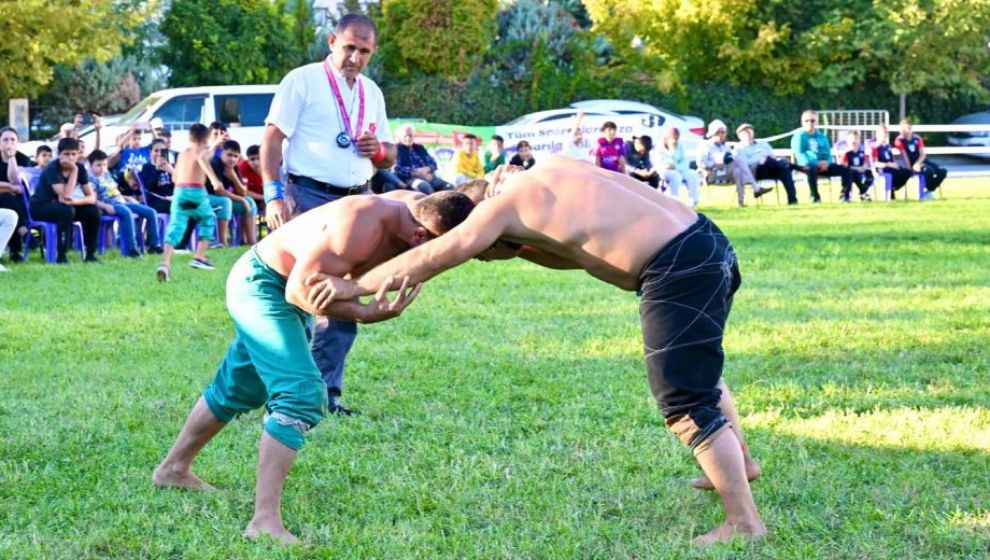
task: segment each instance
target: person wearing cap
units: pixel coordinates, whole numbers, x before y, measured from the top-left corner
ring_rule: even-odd
[[[736,186],[738,206],[745,207],[745,185],[750,184],[757,199],[773,189],[771,188],[761,188],[757,183],[749,167],[743,162],[733,157],[732,151],[726,141],[727,137],[727,125],[722,121],[716,118],[708,126],[706,137],[708,141],[698,154],[697,159],[697,166],[709,184],[718,183],[734,182]]]
[[[740,141],[735,151],[735,157],[745,163],[757,180],[772,179],[782,183],[787,194],[788,204],[797,204],[796,193],[792,174],[789,163],[778,159],[774,157],[772,147],[765,140],[755,140],[753,126],[747,122],[737,127],[736,134]]]
[[[361,73],[379,46],[378,30],[372,19],[360,14],[347,14],[342,17],[327,38],[330,54],[324,61],[303,66],[290,71],[278,86],[266,123],[260,152],[267,225],[275,230],[293,216],[345,196],[365,194],[376,169],[391,168],[395,160],[395,149],[387,119],[385,101],[379,86]],[[345,359],[357,335],[356,323],[317,317],[312,342],[313,356],[327,386],[330,412],[350,415],[350,410],[340,404]],[[287,172],[287,182],[283,183],[281,165]]]
[[[821,199],[817,185],[818,177],[838,177],[842,180],[842,192],[851,192],[851,176],[848,168],[838,164],[833,161],[830,142],[825,134],[817,128],[817,113],[811,110],[807,110],[801,115],[802,129],[792,136],[791,147],[797,168],[806,174],[813,203],[820,203]]]

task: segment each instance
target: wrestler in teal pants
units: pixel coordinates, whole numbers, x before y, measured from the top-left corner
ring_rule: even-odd
[[[327,407],[327,391],[311,353],[308,337],[307,314],[285,300],[285,280],[258,257],[252,248],[241,257],[231,270],[226,287],[227,306],[234,323],[236,335],[216,373],[214,381],[204,392],[205,401],[213,414],[222,422],[230,422],[236,415],[265,405],[269,414],[263,427],[269,435],[291,449],[298,450],[303,446],[305,433],[324,417]]]
[[[198,233],[201,240],[209,241],[214,239],[216,220],[214,213],[209,203],[205,189],[200,186],[188,186],[178,185],[175,190],[170,209],[170,219],[166,230],[164,243],[176,247],[180,242],[191,218],[198,221]]]

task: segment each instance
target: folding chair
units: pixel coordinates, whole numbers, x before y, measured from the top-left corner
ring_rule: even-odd
[[[22,197],[28,216],[28,230],[34,229],[39,231],[43,238],[44,244],[42,250],[47,263],[54,263],[57,259],[57,223],[35,220],[31,215],[29,193],[33,193],[41,176],[21,173],[19,177],[22,185]],[[85,253],[82,242],[83,232],[81,223],[73,222],[74,233],[73,237],[75,246],[80,252],[81,256],[85,259]],[[23,261],[27,261],[30,254],[32,236],[30,230],[24,243]]]

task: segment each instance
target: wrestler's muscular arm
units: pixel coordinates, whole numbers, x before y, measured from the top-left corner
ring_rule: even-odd
[[[505,194],[477,206],[463,223],[447,233],[388,261],[367,272],[357,280],[358,296],[375,293],[384,286],[391,290],[399,288],[401,281],[396,279],[407,278],[409,283],[414,285],[425,281],[472,258],[492,246],[495,242],[517,218],[513,197]]]

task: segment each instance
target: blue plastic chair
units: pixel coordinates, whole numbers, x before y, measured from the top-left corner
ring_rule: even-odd
[[[26,174],[22,172],[19,176],[22,186],[21,193],[28,217],[28,230],[36,229],[42,234],[44,241],[44,246],[43,250],[45,258],[48,263],[54,263],[57,258],[57,223],[35,220],[31,215],[29,193],[33,193],[41,175]],[[81,223],[74,221],[73,225],[75,235],[73,235],[75,247],[79,250],[84,259],[85,255],[82,242],[83,232]],[[23,261],[27,261],[30,253],[32,236],[29,231],[24,244],[24,250]]]

